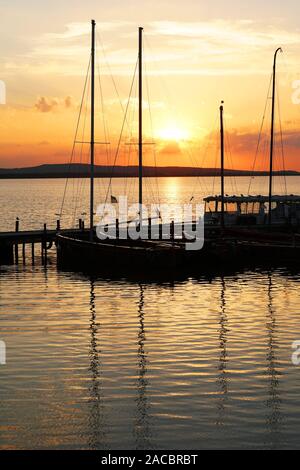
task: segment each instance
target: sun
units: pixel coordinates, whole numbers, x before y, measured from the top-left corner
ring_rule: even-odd
[[[164,128],[159,129],[157,133],[158,137],[163,140],[171,140],[179,142],[180,141],[186,140],[188,137],[188,133],[186,130],[175,125],[171,125],[173,126],[168,126]]]

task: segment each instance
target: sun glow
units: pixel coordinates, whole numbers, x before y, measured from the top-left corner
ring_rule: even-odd
[[[169,140],[178,141],[176,142],[182,141],[188,139],[189,136],[188,131],[175,125],[170,125],[170,126],[163,128],[159,129],[157,133],[158,137],[163,140]]]

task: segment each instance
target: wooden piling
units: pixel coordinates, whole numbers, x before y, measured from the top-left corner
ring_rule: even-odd
[[[25,257],[26,253],[25,248],[25,243],[23,243],[22,246],[22,256],[23,264],[25,264]]]
[[[175,235],[174,219],[173,221],[172,219],[170,226],[170,238],[173,242],[174,241]]]
[[[32,265],[36,264],[35,263],[35,252],[34,247],[35,249],[34,244],[34,242],[32,242],[31,245],[31,251]]]
[[[148,219],[148,238],[150,241],[152,236],[151,232],[152,220],[150,216]]]
[[[158,226],[159,230],[159,234],[158,239],[161,240],[162,240],[162,230],[163,226],[162,228],[162,223],[163,222],[159,223],[159,228]]]
[[[15,258],[15,264],[18,264],[18,258],[19,260],[18,251],[18,245],[17,242],[14,246]]]
[[[18,254],[19,256],[18,249],[18,244],[17,242],[14,246],[15,258],[15,264],[18,264],[19,257]],[[15,231],[18,232],[19,230],[19,219],[17,216],[15,224]]]
[[[184,222],[182,221],[180,222],[181,228],[181,236],[182,240],[185,240],[186,238],[184,230]]]
[[[42,239],[41,244],[41,252],[42,264],[44,265],[46,261],[46,234],[47,228],[46,224],[44,224],[43,231]]]
[[[44,254],[43,252],[44,258],[43,256],[43,261],[46,266],[47,262],[47,227],[46,223],[44,223],[44,227],[43,244],[43,248]]]
[[[2,264],[6,264],[10,265],[14,263],[13,248],[14,247],[10,244],[2,243],[4,244],[0,244],[0,265]]]

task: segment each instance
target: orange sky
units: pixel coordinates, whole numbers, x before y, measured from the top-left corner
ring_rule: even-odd
[[[293,98],[298,98],[295,81],[300,79],[299,57],[300,47],[300,35],[295,18],[299,17],[299,4],[293,0],[287,0],[283,8],[278,0],[272,2],[272,16],[268,7],[255,0],[247,7],[234,0],[214,2],[214,7],[207,2],[187,0],[183,8],[182,2],[175,0],[170,11],[170,2],[162,1],[156,9],[151,1],[134,1],[125,2],[113,0],[100,3],[93,0],[68,2],[64,0],[41,3],[36,1],[4,0],[1,9],[2,26],[0,46],[1,57],[0,78],[6,85],[7,95],[6,104],[0,104],[0,167],[16,167],[69,161],[89,55],[90,17],[97,20],[97,59],[99,66],[103,99],[102,105],[97,75],[97,93],[96,136],[98,140],[109,140],[110,146],[97,146],[97,164],[113,163],[137,55],[137,29],[140,24],[145,28],[144,49],[146,78],[144,82],[144,141],[156,143],[145,148],[145,164],[193,166],[213,167],[218,164],[218,110],[221,99],[225,100],[226,164],[228,168],[252,168],[272,69],[273,51],[281,45],[285,53],[278,55],[278,92],[286,168],[300,170],[299,148],[300,106]],[[136,164],[136,152],[134,146],[125,145],[137,138],[137,105],[135,84],[116,164]],[[262,138],[256,161],[256,170],[267,168],[270,104],[268,99]],[[277,169],[282,168],[279,110],[277,106],[276,124],[277,136],[275,165]],[[89,138],[89,108],[84,108],[79,128],[80,140]],[[88,146],[77,146],[73,162],[88,161]]]

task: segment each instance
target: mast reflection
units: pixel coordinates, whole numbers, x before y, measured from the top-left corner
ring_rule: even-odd
[[[218,414],[216,422],[217,426],[222,426],[225,420],[226,406],[228,399],[228,383],[227,360],[227,334],[228,330],[227,327],[228,319],[227,321],[225,293],[226,289],[225,280],[223,276],[221,279],[220,312],[219,327],[219,348],[220,352],[219,357],[219,364],[218,368],[219,372],[218,379],[217,381],[219,386],[220,391],[218,404],[217,406],[218,410]]]
[[[107,424],[105,420],[103,401],[101,386],[101,371],[100,352],[98,349],[98,332],[100,324],[96,322],[95,291],[94,281],[91,278],[90,285],[90,323],[89,327],[90,331],[90,347],[89,351],[91,379],[89,387],[90,398],[89,402],[90,406],[89,425],[89,431],[90,435],[89,440],[89,448],[94,449],[107,449]]]
[[[145,342],[146,340],[144,318],[144,287],[140,284],[140,296],[138,308],[139,327],[138,336],[138,349],[137,360],[138,367],[137,380],[137,396],[136,400],[137,406],[137,411],[134,431],[136,442],[136,449],[152,449],[151,440],[151,435],[149,419],[149,412],[150,406],[148,401],[147,392],[148,380],[146,376],[147,374],[147,367],[148,363],[147,354],[145,350]]]
[[[275,309],[273,306],[273,293],[272,295],[273,286],[271,274],[268,274],[268,298],[267,321],[266,325],[268,341],[267,344],[268,348],[267,353],[267,374],[269,378],[268,398],[266,404],[269,411],[266,424],[269,432],[270,442],[271,447],[278,447],[280,436],[282,419],[281,412],[281,402],[279,384],[279,373],[277,370],[277,362],[276,351],[277,347],[276,342],[276,324]]]

